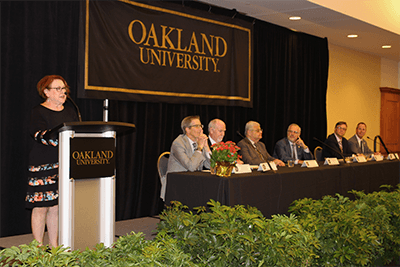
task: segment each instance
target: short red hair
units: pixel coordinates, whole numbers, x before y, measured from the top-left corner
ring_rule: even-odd
[[[42,98],[47,99],[47,97],[44,93],[44,89],[49,89],[48,87],[53,81],[58,79],[63,81],[63,82],[65,85],[67,94],[71,93],[70,92],[69,87],[67,83],[63,77],[59,75],[47,75],[40,80],[37,85],[37,89],[39,94]]]

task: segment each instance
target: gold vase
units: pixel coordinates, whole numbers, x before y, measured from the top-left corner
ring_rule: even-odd
[[[227,177],[231,176],[232,171],[235,165],[234,163],[226,162],[216,162],[215,169],[215,174],[222,177]]]

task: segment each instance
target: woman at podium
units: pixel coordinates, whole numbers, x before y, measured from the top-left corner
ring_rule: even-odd
[[[47,225],[50,247],[54,247],[58,246],[58,149],[58,140],[52,140],[47,137],[46,132],[64,122],[78,121],[78,117],[74,109],[69,106],[64,106],[67,96],[70,92],[69,87],[64,78],[58,75],[49,75],[44,77],[38,82],[37,87],[38,93],[45,101],[32,109],[30,118],[29,131],[33,145],[29,155],[28,178],[28,186],[26,198],[26,204],[27,208],[32,209],[31,222],[33,237],[42,244],[44,236],[45,225]]]

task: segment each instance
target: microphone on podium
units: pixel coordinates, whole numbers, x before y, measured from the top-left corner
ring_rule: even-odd
[[[70,100],[76,109],[77,111],[78,117],[80,122],[82,122],[81,115],[80,111],[78,107],[71,97],[69,95],[66,91],[65,93],[66,97]]]

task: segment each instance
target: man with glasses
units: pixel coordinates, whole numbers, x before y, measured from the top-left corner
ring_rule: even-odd
[[[266,148],[264,143],[259,141],[262,137],[262,130],[259,123],[254,121],[250,121],[246,123],[245,130],[245,134],[246,138],[242,139],[237,145],[242,149],[238,151],[242,156],[242,161],[246,164],[254,165],[258,165],[263,162],[272,161],[277,165],[282,166],[286,165],[282,161],[271,156],[268,152]]]
[[[301,130],[300,126],[294,123],[289,125],[287,132],[287,137],[280,140],[276,143],[273,155],[274,157],[279,159],[286,163],[290,160],[293,160],[295,164],[302,164],[304,160],[309,160],[313,158],[312,154],[309,149],[305,144],[303,140],[300,138]]]
[[[167,172],[201,171],[204,167],[210,169],[210,159],[209,157],[210,149],[207,142],[208,138],[203,132],[203,125],[201,124],[199,116],[188,116],[182,120],[181,125],[183,133],[178,136],[173,142],[171,146]]]
[[[343,121],[340,121],[336,123],[335,128],[335,132],[328,136],[328,137],[325,141],[326,146],[324,146],[323,151],[323,155],[326,159],[327,158],[335,157],[339,159],[346,157],[352,156],[352,152],[348,143],[348,141],[344,136],[347,130],[347,123]]]

